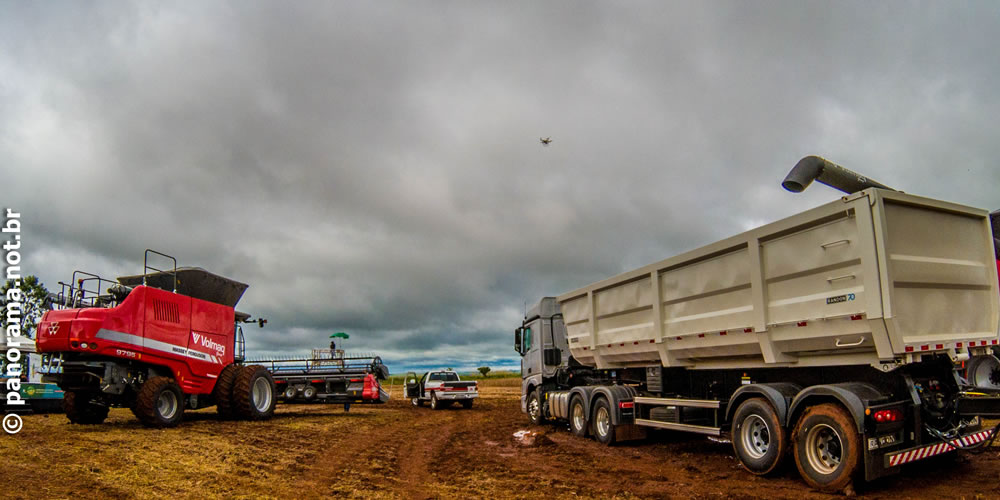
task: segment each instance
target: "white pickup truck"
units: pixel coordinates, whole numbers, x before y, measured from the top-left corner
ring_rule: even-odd
[[[478,397],[478,383],[474,381],[461,381],[459,375],[451,370],[439,370],[424,373],[418,380],[415,372],[407,373],[405,381],[405,397],[411,399],[413,406],[422,406],[424,402],[429,402],[431,408],[437,410],[449,406],[454,402],[460,402],[463,407],[468,409],[472,407],[474,399]]]

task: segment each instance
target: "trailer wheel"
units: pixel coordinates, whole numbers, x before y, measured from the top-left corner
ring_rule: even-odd
[[[298,392],[297,388],[293,385],[289,384],[285,389],[283,393],[284,399],[288,401],[294,400],[296,397]]]
[[[579,437],[587,437],[589,422],[586,413],[582,398],[579,396],[574,396],[570,403],[569,409],[570,425],[572,433]]]
[[[535,389],[529,394],[527,402],[527,411],[531,423],[535,425],[540,425],[542,422],[541,407],[541,398],[539,390]]]
[[[233,416],[233,407],[232,392],[236,377],[241,372],[241,366],[233,364],[224,368],[217,379],[213,392],[217,408],[217,413],[224,418],[229,418]]]
[[[270,374],[262,365],[251,365],[243,368],[236,379],[233,390],[233,399],[235,414],[245,420],[262,420],[269,419],[273,414],[276,403],[274,382]]]
[[[607,399],[601,396],[594,404],[592,418],[593,432],[596,440],[601,443],[607,445],[615,444],[615,426],[612,422],[611,409]]]
[[[72,391],[66,391],[64,394],[63,403],[64,411],[71,423],[78,424],[89,425],[100,424],[106,419],[109,411],[109,407],[94,402],[92,393]]]
[[[461,404],[464,409],[471,409],[473,405],[473,399],[467,399],[462,401],[461,400]]]
[[[794,432],[794,456],[798,470],[805,481],[814,488],[826,492],[838,492],[850,486],[857,470],[861,454],[861,443],[852,418],[841,406],[831,403],[825,403],[808,408],[800,418]]]
[[[411,404],[416,407],[422,407],[423,405],[423,401],[416,397],[415,397],[411,399]]]
[[[184,398],[181,389],[171,378],[163,376],[157,376],[146,381],[141,387],[138,394],[135,407],[135,413],[144,426],[162,428],[175,426],[182,420],[184,408]]]
[[[743,402],[737,409],[733,419],[731,434],[734,450],[741,464],[750,472],[757,475],[767,474],[777,469],[786,455],[788,436],[787,430],[781,425],[775,410],[768,402],[761,398],[753,398]]]
[[[314,399],[317,393],[317,389],[312,385],[306,385],[302,391],[302,395],[305,400],[310,401]]]

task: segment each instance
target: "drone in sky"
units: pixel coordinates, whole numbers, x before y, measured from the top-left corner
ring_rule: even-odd
[[[551,137],[547,137],[543,138],[540,138],[540,142],[541,142],[543,146],[548,146],[552,141]]]

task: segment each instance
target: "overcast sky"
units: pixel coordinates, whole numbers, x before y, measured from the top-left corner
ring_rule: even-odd
[[[517,366],[511,336],[528,304],[836,199],[840,193],[819,184],[796,196],[780,189],[780,181],[799,158],[814,153],[907,192],[992,210],[1000,207],[998,2],[602,2],[535,1],[274,2],[0,2],[0,184],[3,205],[22,212],[25,272],[39,275],[52,291],[77,268],[112,276],[141,273],[145,247],[251,285],[237,309],[270,319],[266,329],[247,329],[250,354],[299,353],[327,345],[330,332],[348,331],[347,350],[379,352],[395,373],[418,366]]]

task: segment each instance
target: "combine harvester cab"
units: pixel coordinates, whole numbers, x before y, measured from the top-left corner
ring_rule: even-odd
[[[65,391],[64,408],[70,421],[81,424],[103,423],[110,407],[128,407],[146,426],[167,427],[180,423],[185,408],[196,409],[216,405],[221,416],[257,420],[271,417],[276,402],[274,381],[264,367],[257,365],[244,366],[242,323],[250,321],[249,315],[233,310],[248,285],[196,268],[176,268],[176,259],[148,249],[144,259],[144,274],[109,280],[78,270],[56,298],[57,309],[49,311],[40,319],[37,351],[43,354],[42,370],[45,380],[59,385]],[[148,266],[150,253],[174,262],[171,270],[161,270]],[[261,327],[265,320],[256,320]]]

